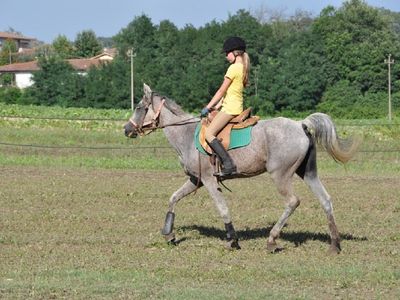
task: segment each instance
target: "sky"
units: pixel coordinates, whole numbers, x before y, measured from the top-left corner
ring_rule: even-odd
[[[78,33],[87,30],[93,30],[98,37],[111,37],[115,35],[128,25],[137,16],[144,14],[151,18],[152,22],[156,25],[163,20],[169,20],[179,28],[183,28],[186,24],[190,24],[198,28],[214,20],[218,22],[226,21],[230,15],[234,15],[239,9],[254,11],[258,10],[262,7],[271,12],[278,12],[286,16],[291,16],[298,10],[310,12],[314,17],[319,15],[322,9],[329,5],[339,8],[342,4],[343,0],[203,0],[199,1],[189,0],[68,0],[61,1],[52,0],[1,0],[0,19],[0,31],[7,31],[11,28],[21,33],[25,36],[34,38],[50,44],[58,35],[65,35],[69,40],[74,41]],[[389,9],[395,12],[400,12],[400,0],[365,0],[369,5]]]

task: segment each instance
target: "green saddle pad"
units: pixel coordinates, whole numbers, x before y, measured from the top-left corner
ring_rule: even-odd
[[[250,126],[245,128],[239,129],[232,129],[231,131],[230,142],[228,149],[228,150],[236,148],[238,148],[246,146],[250,143],[251,139],[251,131],[253,127],[254,126]],[[208,155],[208,154],[204,149],[200,143],[199,140],[199,136],[200,132],[201,124],[198,124],[196,128],[195,133],[194,139],[197,150],[204,154]]]

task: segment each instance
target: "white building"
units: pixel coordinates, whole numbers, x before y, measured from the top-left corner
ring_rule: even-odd
[[[31,62],[17,63],[1,66],[0,67],[0,76],[3,74],[12,74],[14,83],[18,88],[23,89],[30,86],[34,83],[32,79],[33,72],[40,70],[39,66],[37,61],[29,61]],[[81,74],[85,74],[90,68],[94,66],[98,66],[103,63],[111,61],[116,53],[105,52],[92,58],[72,59],[67,60],[76,71]]]

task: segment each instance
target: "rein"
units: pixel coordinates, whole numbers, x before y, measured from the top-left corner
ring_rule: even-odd
[[[158,126],[157,128],[161,128],[160,129],[172,126],[176,126],[189,124],[194,123],[198,123],[199,121],[197,117],[192,117],[190,118],[173,123],[166,124],[162,126]],[[190,121],[193,120],[195,121]]]

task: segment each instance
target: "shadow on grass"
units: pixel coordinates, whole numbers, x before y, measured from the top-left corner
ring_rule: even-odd
[[[315,240],[328,243],[330,242],[330,238],[329,234],[325,233],[314,232],[306,231],[282,231],[280,235],[280,239],[288,241],[293,243],[298,246],[310,240]],[[198,225],[192,225],[190,226],[183,226],[178,228],[178,230],[187,231],[195,230],[199,232],[202,236],[213,237],[218,238],[222,240],[225,239],[226,233],[224,230],[213,227],[204,226]],[[273,226],[274,225],[270,225],[265,228],[256,228],[236,231],[240,240],[250,240],[262,238],[267,238]],[[358,237],[351,234],[340,234],[341,240],[366,241],[368,240],[367,237]]]

